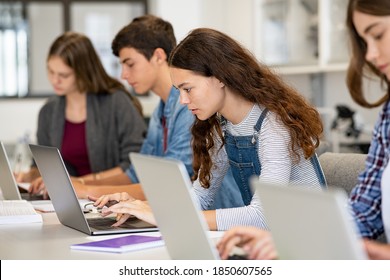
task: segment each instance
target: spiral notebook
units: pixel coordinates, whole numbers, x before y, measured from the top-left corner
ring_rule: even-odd
[[[77,250],[95,251],[110,252],[121,253],[139,250],[156,247],[163,246],[164,242],[160,237],[140,235],[130,235],[121,237],[102,240],[71,245],[70,248]]]

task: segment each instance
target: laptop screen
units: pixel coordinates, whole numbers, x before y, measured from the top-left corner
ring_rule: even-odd
[[[30,148],[46,187],[58,217],[61,223],[67,226],[91,235],[106,234],[131,233],[135,232],[154,231],[159,230],[154,226],[139,220],[133,221],[133,225],[130,227],[111,227],[114,221],[107,224],[107,218],[100,221],[106,223],[106,226],[104,230],[92,230],[88,223],[80,205],[69,175],[67,171],[59,150],[55,147],[51,147],[35,145],[30,144]],[[127,222],[131,223],[132,221]]]
[[[357,234],[357,230],[355,225],[347,210],[347,198],[345,192],[339,189],[333,189],[316,191],[311,189],[305,189],[304,186],[284,186],[262,182],[257,179],[253,179],[251,183],[255,187],[264,208],[265,215],[270,228],[280,259],[365,259],[366,255]]]

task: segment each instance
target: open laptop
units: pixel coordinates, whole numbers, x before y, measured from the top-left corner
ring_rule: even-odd
[[[207,225],[194,196],[191,190],[192,186],[188,173],[183,163],[177,160],[138,154],[139,153],[130,153],[130,158],[133,165],[142,185],[143,190],[150,205],[170,256],[173,259],[197,259],[201,260],[218,259],[219,255],[213,241],[209,239],[206,231]]]
[[[30,144],[29,146],[41,174],[57,215],[62,224],[90,235],[129,233],[153,231],[159,230],[155,226],[135,218],[130,219],[119,227],[112,227],[112,224],[115,223],[115,217],[98,217],[87,219],[84,214],[75,192],[70,178],[58,148]]]
[[[253,178],[250,183],[255,188],[263,206],[265,215],[269,226],[280,258],[285,259],[311,260],[313,259],[328,260],[345,259],[349,260],[356,259],[366,259],[367,257],[361,241],[358,237],[357,228],[347,210],[347,199],[346,194],[343,190],[335,188],[329,189],[325,191],[318,191],[302,188],[302,186],[282,186],[259,181],[258,178]]]
[[[13,174],[11,167],[3,142],[0,141],[0,187],[2,191],[2,195],[4,200],[22,200],[20,199],[29,200],[42,200],[44,195],[30,195],[27,191],[21,192]]]

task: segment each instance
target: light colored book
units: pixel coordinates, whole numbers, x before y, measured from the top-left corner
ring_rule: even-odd
[[[30,202],[35,210],[39,212],[46,213],[55,212],[54,206],[50,200],[37,200],[35,201],[30,201]]]
[[[42,215],[38,214],[30,203],[25,200],[0,200],[0,224],[8,224],[31,223],[42,223]]]
[[[126,236],[108,239],[97,241],[95,241],[84,243],[70,245],[71,249],[92,251],[113,252],[117,253],[121,253],[139,250],[156,247],[163,246],[164,242],[161,237],[148,236],[142,235],[130,235]]]
[[[55,212],[55,210],[51,200],[35,200],[29,202],[32,204],[33,208],[39,212],[46,213]],[[79,202],[82,209],[85,209],[85,205],[87,204],[91,204],[91,201],[87,199],[79,199]]]

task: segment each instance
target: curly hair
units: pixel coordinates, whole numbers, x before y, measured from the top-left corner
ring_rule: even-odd
[[[323,130],[322,123],[318,112],[295,90],[282,81],[280,77],[274,73],[267,67],[258,62],[253,55],[236,41],[223,33],[212,29],[204,28],[194,29],[173,51],[169,61],[170,67],[189,70],[206,77],[214,77],[221,81],[225,86],[231,89],[233,93],[241,95],[244,99],[267,108],[278,115],[280,119],[287,128],[291,136],[291,143],[290,152],[295,159],[299,161],[299,147],[303,150],[305,158],[311,158],[319,144],[319,140]],[[200,183],[207,189],[210,185],[210,180],[212,164],[210,150],[215,146],[214,139],[218,137],[223,140],[219,118],[216,114],[205,121],[196,119],[192,128],[193,139],[192,144],[194,159],[193,165],[194,171],[194,181],[199,177]]]
[[[374,65],[365,59],[367,48],[366,42],[361,38],[356,29],[353,20],[353,16],[355,11],[371,15],[380,16],[390,16],[390,1],[386,0],[350,0],[348,5],[346,23],[349,35],[350,46],[352,54],[351,57],[347,72],[346,82],[351,96],[355,102],[364,107],[369,108],[377,107],[387,101],[390,95],[389,82],[386,76],[379,71]],[[387,93],[377,101],[371,103],[365,98],[363,91],[363,77],[369,77],[373,74],[380,78],[382,86],[386,86]]]

